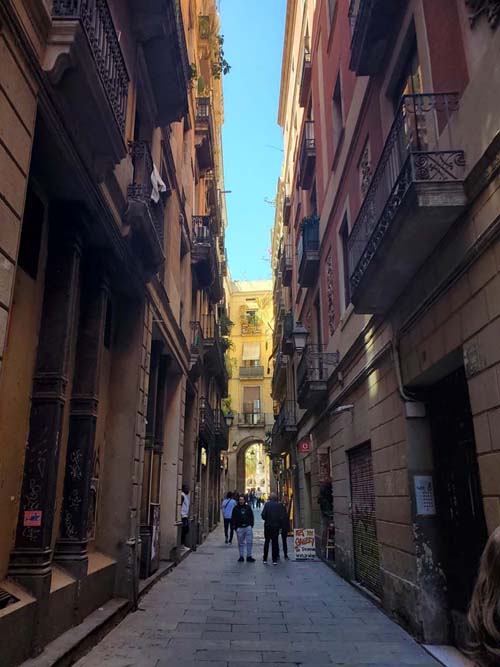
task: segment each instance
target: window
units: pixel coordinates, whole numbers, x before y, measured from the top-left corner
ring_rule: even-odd
[[[317,201],[316,184],[314,183],[311,189],[310,200],[310,212],[312,216],[318,215],[317,214]]]
[[[335,154],[337,151],[338,145],[340,141],[343,130],[343,120],[342,97],[340,74],[339,72],[334,89],[332,101],[333,107],[333,128],[334,150]]]
[[[261,411],[260,386],[247,386],[243,388],[243,412],[245,423],[256,424],[259,420]]]
[[[336,6],[337,0],[328,0],[328,12],[329,22],[331,23],[333,20],[335,13]]]
[[[253,343],[243,343],[242,361],[244,367],[255,367],[260,365],[261,350],[260,349],[260,343],[256,342],[257,343],[251,342]]]
[[[351,297],[349,275],[349,265],[348,242],[349,232],[347,214],[346,214],[340,227],[339,234],[341,243],[343,271],[344,291],[344,309],[348,306],[351,301]]]
[[[18,257],[18,264],[32,279],[36,280],[38,268],[44,218],[44,205],[34,192],[30,185],[27,192]]]

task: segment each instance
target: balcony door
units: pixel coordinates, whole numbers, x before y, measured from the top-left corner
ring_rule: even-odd
[[[260,386],[247,386],[243,388],[243,414],[245,423],[251,425],[255,425],[259,423],[261,412],[261,398],[260,393],[261,389]]]

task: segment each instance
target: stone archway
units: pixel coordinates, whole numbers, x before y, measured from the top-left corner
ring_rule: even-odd
[[[263,444],[263,438],[254,435],[243,438],[234,449],[231,453],[229,461],[229,470],[230,484],[235,485],[229,488],[230,490],[245,491],[246,467],[245,457],[248,450],[252,445],[259,444]]]

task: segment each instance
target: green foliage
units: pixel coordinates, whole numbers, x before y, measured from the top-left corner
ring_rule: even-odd
[[[316,214],[312,214],[314,215],[307,216],[303,218],[300,224],[300,229],[301,231],[305,229],[307,227],[314,226],[314,225],[319,223],[319,218]]]
[[[219,34],[214,37],[212,44],[212,57],[211,68],[212,74],[215,79],[220,79],[222,74],[224,75],[229,74],[231,67],[225,58],[223,46],[224,42],[224,36]]]
[[[225,398],[222,399],[221,406],[222,411],[224,415],[226,415],[230,413],[233,413],[232,406],[232,399],[230,395]]]
[[[226,336],[230,336],[231,330],[234,324],[225,314],[222,314],[219,320],[222,335]]]
[[[189,78],[190,82],[195,82],[193,81],[197,79],[198,75],[196,64],[197,63],[192,62],[189,67]]]

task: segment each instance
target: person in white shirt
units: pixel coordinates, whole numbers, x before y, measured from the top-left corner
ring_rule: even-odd
[[[181,493],[181,508],[180,512],[182,524],[181,535],[181,544],[186,546],[186,538],[189,532],[189,517],[190,499],[189,486],[183,483]]]
[[[234,531],[233,526],[231,521],[232,515],[233,510],[237,503],[233,496],[232,492],[228,492],[225,499],[222,501],[221,510],[223,515],[224,525],[225,540],[225,544],[232,544],[233,537]]]

